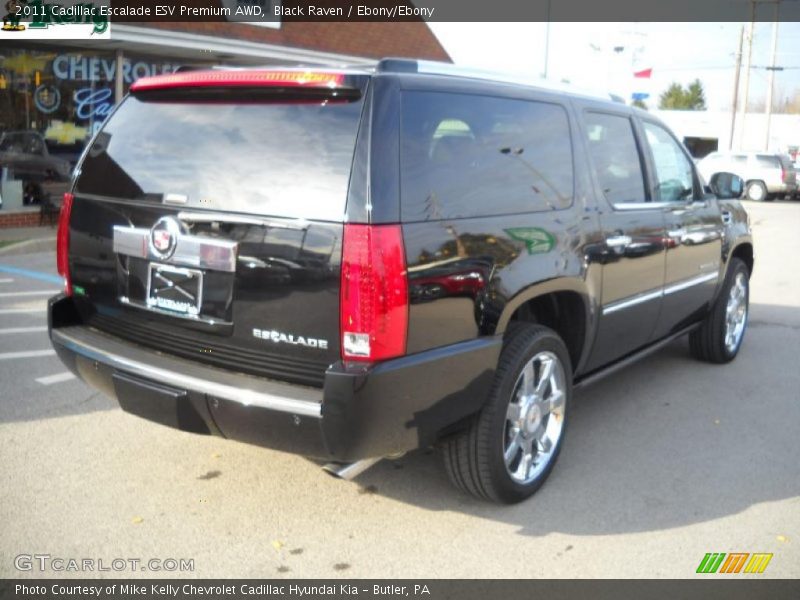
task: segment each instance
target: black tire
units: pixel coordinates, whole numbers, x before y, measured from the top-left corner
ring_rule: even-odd
[[[457,487],[479,498],[506,503],[515,503],[528,498],[544,483],[556,462],[564,439],[572,394],[572,370],[568,351],[562,340],[553,330],[539,325],[524,324],[516,325],[501,354],[490,394],[483,409],[470,423],[467,430],[446,442],[444,449],[444,462],[450,478]],[[546,361],[557,360],[563,370],[563,386],[560,414],[554,411],[539,421],[545,430],[550,430],[550,418],[556,419],[553,425],[560,433],[546,454],[536,445],[535,457],[544,463],[541,468],[538,462],[533,463],[535,477],[530,481],[518,482],[512,476],[503,456],[511,433],[507,428],[507,413],[512,399],[517,402],[517,384],[521,381],[523,369],[533,360],[536,377],[540,378],[544,369],[541,357]],[[553,393],[553,386],[548,383],[544,389]],[[519,462],[523,460],[524,451],[520,447]],[[533,436],[532,432],[526,430],[524,435]],[[523,440],[515,434],[515,439]]]
[[[746,198],[752,201],[768,201],[769,197],[768,191],[766,185],[761,181],[752,181],[747,184],[745,192]]]
[[[690,334],[690,351],[695,358],[711,363],[722,364],[732,361],[737,355],[745,335],[749,311],[749,272],[745,263],[741,259],[733,257],[730,262],[727,274],[721,290],[711,310],[700,327]],[[726,341],[728,330],[727,311],[731,291],[740,275],[745,283],[744,302],[745,310],[743,328],[734,347],[730,348]]]

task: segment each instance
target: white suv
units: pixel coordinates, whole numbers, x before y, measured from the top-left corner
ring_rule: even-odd
[[[724,172],[731,172],[741,177],[746,183],[745,194],[748,199],[756,201],[770,200],[777,196],[793,195],[797,194],[796,172],[789,157],[777,154],[749,152],[730,153],[714,152],[701,160],[698,164],[698,169],[707,182],[715,173]]]

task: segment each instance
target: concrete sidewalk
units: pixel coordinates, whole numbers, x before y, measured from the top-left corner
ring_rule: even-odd
[[[0,256],[6,256],[39,252],[54,251],[57,231],[56,227],[48,226],[34,227],[6,228],[0,229]]]

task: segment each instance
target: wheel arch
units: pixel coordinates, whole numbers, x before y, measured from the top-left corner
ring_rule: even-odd
[[[730,259],[735,258],[739,258],[746,264],[749,273],[752,277],[754,266],[754,251],[752,242],[748,241],[744,241],[739,243],[732,249],[728,263],[730,264]]]
[[[522,291],[507,303],[497,325],[496,334],[507,334],[514,321],[521,321],[541,324],[551,328],[561,337],[568,349],[574,373],[578,372],[590,347],[591,335],[595,328],[595,313],[592,309],[591,295],[584,281],[571,278],[559,278],[535,284]]]

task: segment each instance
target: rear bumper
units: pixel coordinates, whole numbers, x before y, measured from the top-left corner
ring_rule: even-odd
[[[125,411],[181,430],[214,434],[285,451],[342,462],[389,455],[432,444],[453,424],[479,410],[489,390],[502,343],[501,338],[482,338],[408,356],[369,367],[345,368],[340,362],[328,368],[322,389],[294,385],[213,368],[137,345],[81,324],[70,297],[58,296],[49,301],[49,331],[52,344],[64,364],[84,381],[117,400]]]
[[[782,182],[777,184],[772,185],[768,185],[768,192],[776,194],[792,194],[798,191],[798,185],[796,182],[788,183]]]

